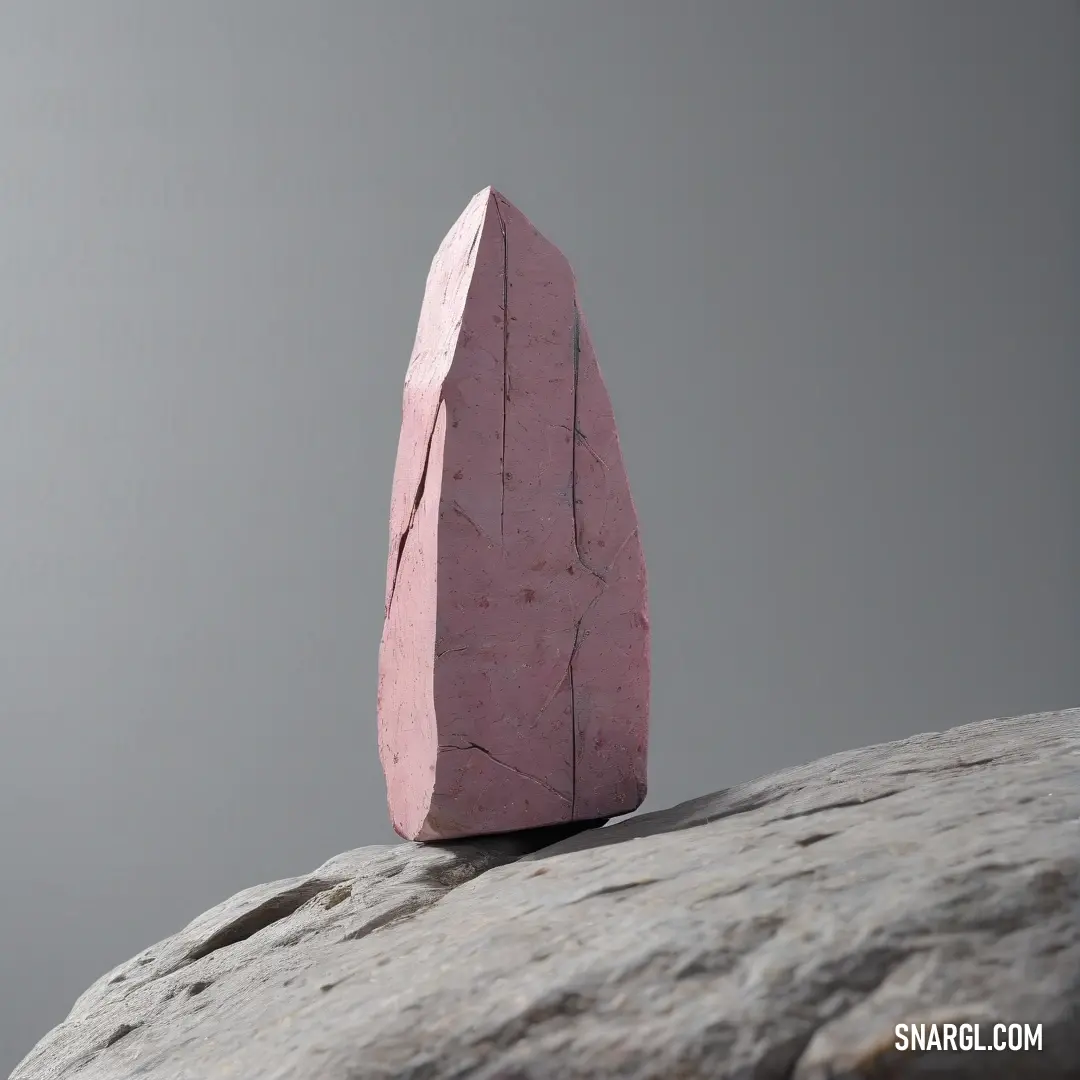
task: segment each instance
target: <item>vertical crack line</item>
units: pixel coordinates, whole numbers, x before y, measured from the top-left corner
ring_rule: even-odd
[[[576,454],[578,423],[578,393],[580,350],[580,312],[575,300],[573,331],[573,378],[571,444],[571,471],[570,486],[574,547],[577,558],[581,561],[579,546],[576,489]],[[575,820],[576,804],[577,734],[573,665],[578,646],[581,624],[580,619],[575,629],[575,637],[568,666],[571,712],[571,821]]]
[[[575,302],[574,313],[573,336],[573,386],[571,440],[571,495],[572,519],[575,551],[580,562],[579,535],[576,492],[576,450],[578,438],[578,396],[580,349],[580,312]]]
[[[493,195],[492,199],[499,219],[503,249],[502,300],[503,353],[502,361],[503,371],[500,473],[500,542],[504,542],[505,530],[506,432],[507,403],[509,394],[508,349],[509,326],[508,309],[508,258],[506,226],[497,197]]]
[[[582,629],[591,611],[604,594],[602,589],[592,599],[574,625],[574,638],[567,666],[567,680],[569,685],[571,709],[571,820],[575,820],[576,808],[577,746],[577,732],[574,677],[573,666],[578,650],[583,639],[590,631]]]
[[[574,822],[576,813],[576,783],[577,761],[576,753],[577,741],[573,663],[572,655],[568,669],[571,711],[571,795],[570,820]]]
[[[610,559],[604,571],[598,570],[585,560],[580,550],[580,524],[577,511],[578,501],[576,497],[576,471],[577,447],[579,440],[606,471],[607,466],[591,446],[579,428],[579,393],[581,344],[580,335],[581,323],[580,310],[575,299],[574,309],[573,340],[573,403],[571,433],[571,469],[570,492],[571,496],[574,550],[579,565],[601,582],[606,584],[606,570],[614,562]]]

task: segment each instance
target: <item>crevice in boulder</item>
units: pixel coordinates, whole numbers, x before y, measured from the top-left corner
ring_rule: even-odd
[[[104,1042],[102,1049],[107,1049],[112,1046],[123,1038],[135,1031],[141,1025],[124,1023],[116,1028]]]
[[[891,789],[862,798],[855,797],[822,804],[802,810],[793,811],[779,816],[774,820],[781,821],[795,820],[836,809],[843,809],[862,806],[894,796],[900,793],[902,789]]]
[[[813,833],[807,836],[796,839],[796,845],[803,848],[811,846],[837,835],[835,832],[824,832],[822,833]]]
[[[305,881],[270,898],[222,926],[202,942],[189,950],[186,955],[186,961],[193,962],[214,952],[245,940],[267,927],[288,917],[314,897],[335,887],[347,879],[339,878],[330,880],[317,878]]]
[[[398,921],[419,913],[431,906],[442,897],[435,897],[429,902],[425,902],[426,898],[420,897],[412,897],[366,920],[348,932],[340,939],[341,943],[356,941],[364,938],[376,930],[383,928]]]

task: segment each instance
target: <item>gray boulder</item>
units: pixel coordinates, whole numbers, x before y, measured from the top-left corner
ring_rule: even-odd
[[[245,891],[98,980],[16,1069],[11,1080],[206,1080],[224,1076],[237,1080],[692,1080],[820,1080],[843,1077],[1080,1078],[1080,710],[977,723],[830,757],[673,808],[560,839],[528,834],[438,846],[363,848],[332,860],[311,875]],[[979,1042],[992,1047],[997,1023],[1028,1025],[1042,1049],[897,1051],[895,1025],[922,1025],[927,1037],[979,1024]]]

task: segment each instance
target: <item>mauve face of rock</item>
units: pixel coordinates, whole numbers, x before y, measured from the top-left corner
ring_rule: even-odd
[[[385,619],[379,659],[379,744],[393,828],[408,840],[440,840],[614,816],[635,810],[645,796],[649,692],[649,628],[645,563],[612,410],[578,302],[574,277],[566,258],[502,195],[487,188],[474,197],[443,242],[432,263],[405,385],[402,424],[392,491]]]

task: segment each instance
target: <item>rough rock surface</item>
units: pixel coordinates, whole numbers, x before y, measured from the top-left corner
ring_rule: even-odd
[[[489,188],[476,195],[443,242],[432,263],[404,391],[402,424],[392,493],[385,618],[379,665],[379,741],[393,828],[408,840],[448,839],[613,816],[635,810],[645,796],[649,685],[649,634],[645,564],[613,415],[566,259],[506,198]]]
[[[16,1070],[12,1080],[210,1080],[613,1080],[823,1080],[828,1077],[1076,1078],[1080,1057],[1080,710],[975,724],[834,756],[676,807],[580,834],[515,859],[514,838],[489,838],[451,847],[406,845],[355,852],[331,861],[312,876],[244,893],[97,982]],[[979,1022],[986,1043],[993,1022],[1042,1024],[1042,1052],[896,1053],[892,1048],[896,1023]]]

